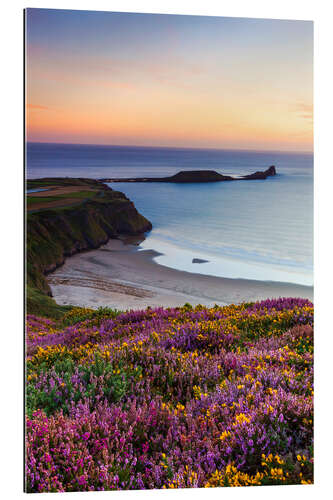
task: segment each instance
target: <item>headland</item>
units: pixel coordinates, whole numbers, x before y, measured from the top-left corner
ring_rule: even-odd
[[[191,170],[181,171],[169,177],[146,177],[124,178],[108,178],[100,179],[100,181],[109,183],[116,182],[137,182],[154,183],[158,182],[173,183],[196,183],[219,182],[246,180],[263,180],[268,177],[277,175],[275,166],[271,166],[264,171],[259,171],[243,176],[235,177],[227,175],[224,175],[212,170]]]

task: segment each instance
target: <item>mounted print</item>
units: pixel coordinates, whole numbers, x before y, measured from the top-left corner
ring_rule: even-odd
[[[28,493],[276,485],[313,484],[313,61],[313,22],[307,21],[37,9],[25,9],[25,215],[26,327],[25,350],[25,488]]]

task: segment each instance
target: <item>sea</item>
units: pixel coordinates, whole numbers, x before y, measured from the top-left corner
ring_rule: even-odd
[[[289,153],[287,152],[145,147],[28,143],[26,150],[26,175],[29,179],[47,177],[121,178],[146,176],[157,177],[173,175],[181,170],[213,170],[228,175],[239,176],[266,169],[274,164],[278,175],[263,180],[211,183],[174,184],[170,183],[121,183],[108,184],[112,188],[122,192],[133,201],[138,210],[152,222],[153,228],[140,246],[140,250],[152,249],[157,252],[155,259],[161,265],[185,271],[223,277],[313,285],[313,153]],[[193,262],[194,258],[205,262]]]

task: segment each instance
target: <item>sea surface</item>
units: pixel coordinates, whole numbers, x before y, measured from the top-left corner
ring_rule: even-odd
[[[139,248],[156,250],[160,255],[154,259],[160,264],[181,270],[224,277],[296,283],[306,285],[313,285],[313,155],[297,153],[138,147],[72,145],[27,143],[26,178],[53,177],[79,177],[94,178],[173,175],[181,170],[210,169],[224,174],[237,176],[268,168],[271,164],[276,166],[277,175],[263,180],[200,184],[130,183],[109,184],[112,188],[124,192],[135,204],[138,210],[152,222],[153,228]],[[192,263],[195,258],[209,261],[205,263]]]

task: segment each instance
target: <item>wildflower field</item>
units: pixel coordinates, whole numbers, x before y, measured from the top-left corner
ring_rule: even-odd
[[[26,488],[28,492],[70,491],[301,484],[313,483],[313,304],[305,299],[285,298],[275,300],[213,308],[184,306],[172,309],[151,309],[121,313],[75,309],[69,311],[60,322],[34,316],[27,316],[26,373]]]

